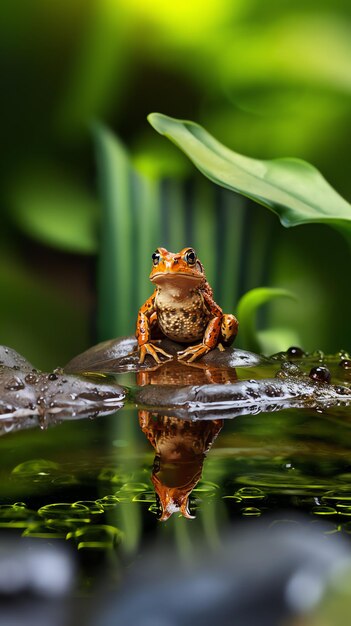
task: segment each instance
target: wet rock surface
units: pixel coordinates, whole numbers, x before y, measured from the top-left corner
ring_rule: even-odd
[[[12,349],[0,346],[0,415],[0,420],[21,420],[21,428],[28,417],[28,424],[33,425],[33,416],[39,419],[58,417],[63,414],[67,417],[83,417],[87,415],[102,414],[116,410],[122,406],[125,395],[124,389],[115,383],[104,382],[100,380],[68,375],[61,370],[56,370],[51,373],[44,373],[37,370],[23,357]]]
[[[106,341],[94,346],[83,353],[73,358],[64,368],[67,373],[75,373],[87,371],[96,371],[110,373],[116,373],[128,371],[142,371],[152,369],[156,366],[153,358],[147,355],[143,364],[139,363],[136,340],[134,336],[129,336]],[[216,348],[201,359],[201,363],[221,368],[250,367],[270,361],[264,357],[247,351],[231,347],[222,352]],[[160,341],[158,345],[164,350],[176,358],[177,352],[184,349],[185,346],[166,339]]]
[[[171,385],[167,386],[147,385],[139,389],[134,396],[136,404],[150,408],[161,409],[163,413],[167,412],[178,417],[187,417],[193,419],[207,419],[230,418],[240,415],[277,411],[289,408],[320,408],[351,403],[351,390],[340,385],[336,386],[314,381],[307,378],[279,377],[273,379],[251,380],[238,381],[233,383],[195,386],[176,387]]]
[[[224,351],[214,350],[197,362],[189,364],[177,360],[176,355],[181,346],[168,340],[160,342],[163,348],[175,357],[158,365],[149,357],[140,366],[134,336],[100,343],[75,358],[64,368],[45,373],[36,370],[30,362],[10,348],[0,346],[0,421],[16,420],[16,428],[66,419],[107,414],[115,411],[122,407],[128,397],[139,409],[161,410],[164,415],[171,415],[190,420],[232,418],[238,415],[277,411],[288,408],[316,408],[322,410],[331,406],[351,405],[351,392],[346,369],[338,367],[338,371],[343,373],[342,384],[331,384],[331,374],[320,358],[313,369],[311,358],[290,361],[282,357],[270,359],[232,347]],[[117,384],[118,373],[135,372],[136,382],[125,388]],[[237,371],[245,372],[245,368],[252,368],[252,378],[247,380],[248,374],[238,376]],[[331,366],[335,368],[334,360],[330,359]]]

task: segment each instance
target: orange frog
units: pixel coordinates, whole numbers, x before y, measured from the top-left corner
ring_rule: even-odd
[[[185,248],[178,253],[172,253],[161,247],[152,254],[153,266],[149,278],[156,286],[154,293],[139,309],[136,330],[136,336],[140,353],[140,363],[143,363],[147,353],[151,355],[158,364],[160,362],[159,353],[167,358],[173,358],[157,345],[157,337],[165,337],[179,343],[192,344],[178,353],[178,359],[192,362],[217,347],[222,350],[233,342],[237,334],[238,322],[234,315],[224,314],[213,298],[213,292],[206,279],[203,267],[193,248]]]

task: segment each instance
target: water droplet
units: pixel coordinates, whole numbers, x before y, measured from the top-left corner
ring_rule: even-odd
[[[247,516],[258,517],[262,514],[261,510],[255,507],[247,507],[241,510],[243,516]]]
[[[309,377],[313,380],[320,382],[324,382],[329,383],[331,380],[331,376],[330,372],[327,367],[321,366],[317,366],[319,367],[315,367],[310,370]]]
[[[54,373],[50,373],[48,376],[48,379],[51,381],[57,380],[58,379],[58,375],[57,377],[56,373],[52,372]]]
[[[339,362],[339,366],[347,370],[351,369],[351,359],[343,359]]]
[[[305,354],[305,353],[301,348],[294,346],[291,347],[290,346],[286,352],[287,357],[290,358],[301,358],[306,355]]]
[[[62,367],[58,367],[53,370],[53,374],[58,375],[56,376],[60,376],[64,374],[64,371]]]
[[[21,390],[25,388],[25,384],[24,383],[19,377],[15,376],[5,385],[5,389],[13,391],[17,391]]]

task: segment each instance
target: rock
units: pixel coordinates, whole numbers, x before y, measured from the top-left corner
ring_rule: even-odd
[[[129,371],[143,371],[155,367],[155,361],[147,354],[144,364],[140,365],[137,349],[137,343],[134,336],[109,340],[96,345],[71,360],[64,368],[66,372],[71,373],[94,371],[114,373]],[[216,348],[197,362],[220,368],[248,367],[270,362],[266,358],[253,353],[231,347],[222,352]],[[160,347],[174,356],[185,347],[167,339],[160,341]]]
[[[276,411],[289,408],[317,408],[329,407],[333,405],[351,405],[351,390],[346,387],[317,382],[301,375],[301,379],[293,377],[256,380],[244,380],[226,384],[217,384],[177,387],[173,385],[147,385],[138,389],[133,396],[135,401],[140,407],[152,408],[166,414],[189,419],[207,419],[232,418],[238,415],[253,414]]]
[[[22,428],[27,417],[27,425],[33,425],[32,417],[36,416],[41,419],[54,416],[79,417],[96,414],[103,414],[113,412],[122,406],[125,396],[125,390],[113,382],[101,382],[101,379],[78,376],[68,375],[59,370],[51,373],[43,373],[38,371],[23,357],[13,350],[0,345],[1,364],[0,369],[0,420],[8,425],[8,419],[17,420],[18,426]]]

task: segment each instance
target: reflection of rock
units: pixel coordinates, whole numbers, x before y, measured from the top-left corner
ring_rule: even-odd
[[[66,366],[65,371],[72,373],[76,372],[93,371],[111,372],[132,371],[138,371],[147,370],[155,367],[155,361],[149,356],[147,356],[143,365],[139,364],[136,339],[133,336],[105,341],[89,349],[85,352],[72,359]],[[231,347],[222,352],[217,348],[197,362],[223,368],[248,367],[267,362],[269,360],[253,353],[237,349]],[[176,356],[177,351],[181,350],[185,347],[166,339],[160,341],[160,346],[167,352]]]
[[[199,422],[186,421],[146,411],[139,411],[139,418],[140,426],[154,448],[156,452],[152,473],[152,480],[162,508],[160,520],[165,522],[174,512],[179,512],[187,518],[191,518],[188,501],[191,492],[201,478],[203,462],[206,454],[222,427],[222,420]]]
[[[106,382],[101,378],[87,378],[63,374],[59,371],[44,373],[38,371],[20,355],[13,350],[0,346],[0,417],[5,431],[14,428],[34,425],[32,417],[37,416],[41,421],[50,416],[80,417],[87,415],[102,414],[114,411],[121,407],[125,396],[124,390],[118,385]]]

